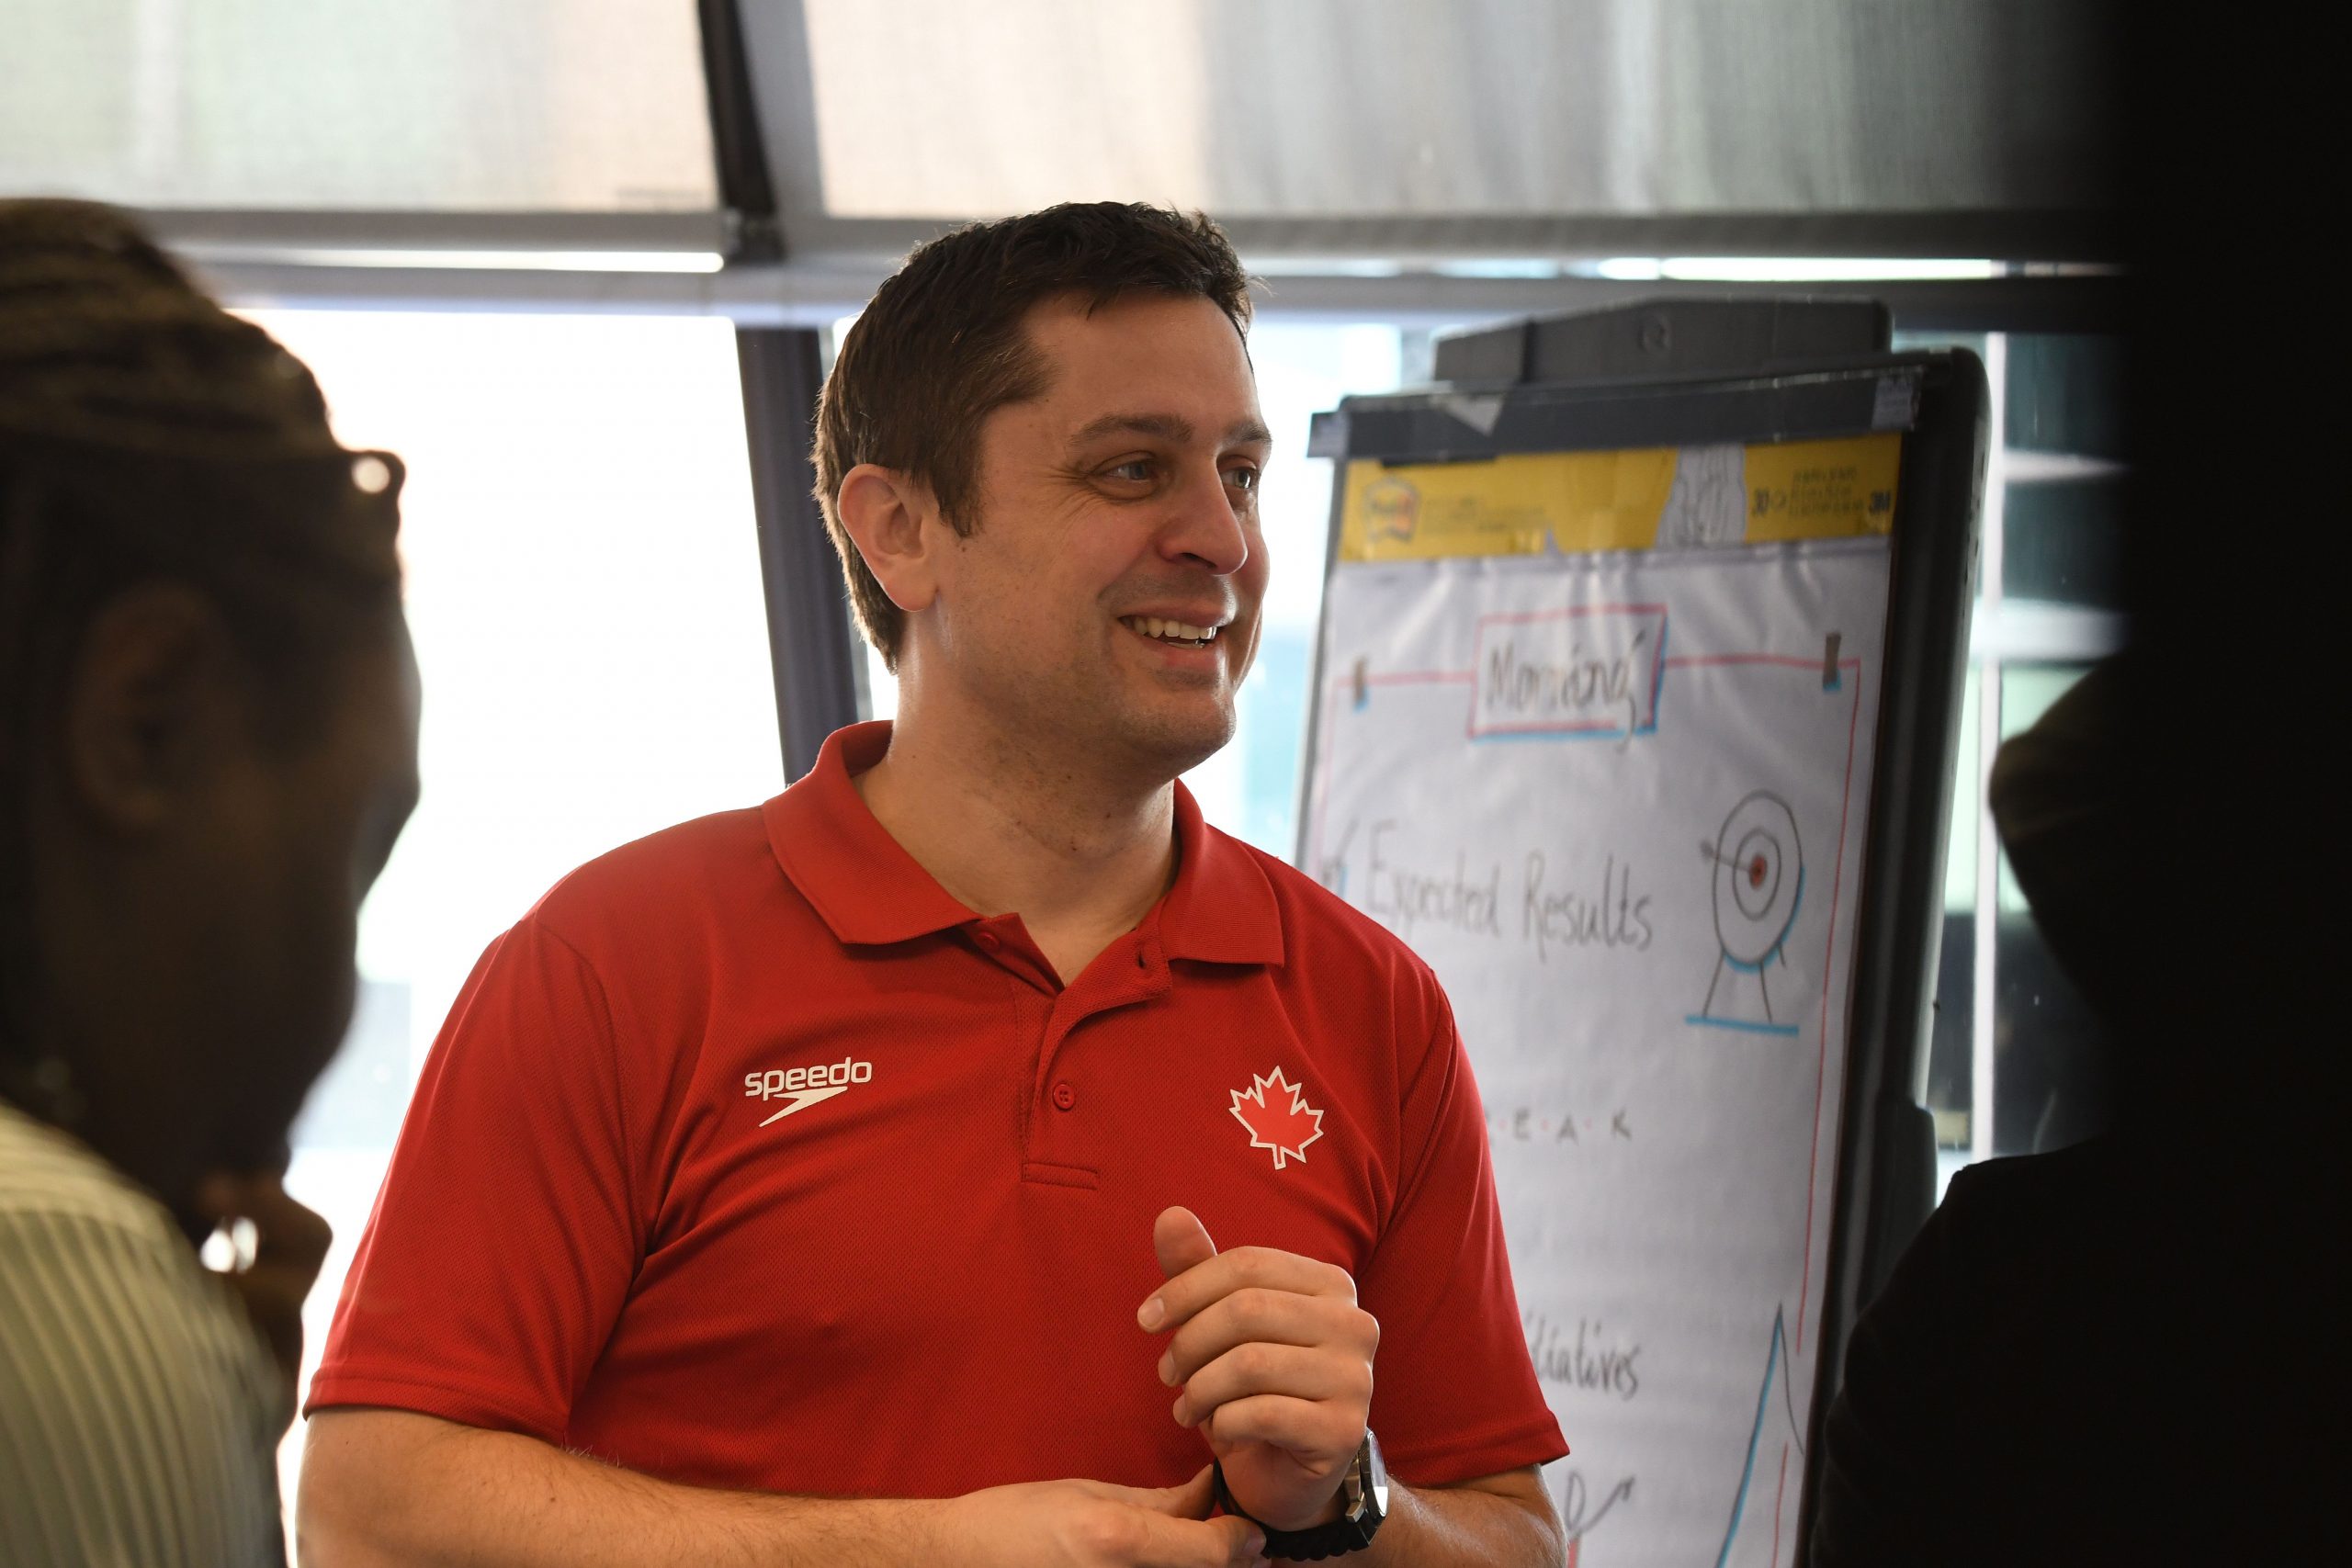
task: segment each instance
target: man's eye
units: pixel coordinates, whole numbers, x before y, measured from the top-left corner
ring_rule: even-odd
[[[1233,468],[1227,470],[1227,482],[1233,487],[1246,491],[1254,492],[1259,489],[1261,478],[1261,471],[1254,467]]]
[[[1149,482],[1156,477],[1155,465],[1150,458],[1136,458],[1112,467],[1103,471],[1109,478],[1130,482]]]

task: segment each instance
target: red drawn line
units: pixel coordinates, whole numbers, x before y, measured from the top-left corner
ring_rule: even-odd
[[[1668,669],[1730,665],[1764,665],[1813,670],[1823,669],[1823,661],[1797,656],[1764,654],[1728,654],[1724,655],[1690,655],[1668,657],[1663,661]],[[1842,670],[1859,670],[1860,663],[1859,658],[1840,660],[1838,667]]]
[[[1771,1561],[1772,1568],[1777,1568],[1779,1547],[1781,1539],[1781,1498],[1785,1485],[1788,1454],[1788,1444],[1784,1441],[1781,1447],[1780,1468],[1780,1481],[1776,1488],[1774,1522],[1772,1533],[1773,1550]]]
[[[1607,604],[1515,613],[1494,613],[1479,615],[1476,624],[1521,624],[1589,615],[1666,615],[1668,607],[1662,604]]]
[[[1850,790],[1860,707],[1860,683],[1858,670],[1854,683],[1854,704],[1849,724],[1849,740],[1843,788],[1837,857],[1834,863],[1828,950],[1825,955],[1819,1051],[1816,1065],[1816,1090],[1812,1145],[1810,1150],[1801,1293],[1795,1340],[1797,1351],[1803,1353],[1809,1295],[1811,1241],[1818,1161],[1821,1112],[1826,1076],[1826,1028],[1830,1007],[1829,981],[1835,949],[1836,920],[1842,886],[1843,849],[1850,804]]]
[[[1434,671],[1394,672],[1376,675],[1367,674],[1363,682],[1367,686],[1433,683],[1476,683],[1476,671]],[[1352,689],[1352,676],[1341,679],[1340,690]]]

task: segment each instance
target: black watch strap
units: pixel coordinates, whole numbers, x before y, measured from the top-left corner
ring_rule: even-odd
[[[1265,1533],[1267,1557],[1297,1562],[1318,1561],[1363,1550],[1371,1544],[1385,1513],[1386,1477],[1375,1442],[1368,1429],[1340,1494],[1351,1506],[1342,1517],[1300,1530],[1280,1530],[1250,1515],[1238,1505],[1226,1484],[1220,1462],[1212,1470],[1215,1499],[1224,1512],[1250,1520]]]

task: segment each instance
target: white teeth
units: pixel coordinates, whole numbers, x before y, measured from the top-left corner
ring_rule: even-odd
[[[1218,628],[1199,626],[1155,616],[1122,616],[1123,623],[1142,635],[1157,638],[1183,640],[1204,643],[1215,639]]]

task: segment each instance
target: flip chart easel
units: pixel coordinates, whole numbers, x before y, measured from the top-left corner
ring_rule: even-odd
[[[1808,1465],[1852,1320],[1932,1205],[1932,1132],[1919,1100],[1987,416],[1983,366],[1965,351],[1890,355],[1873,306],[1877,351],[1790,358],[1779,350],[1838,317],[1712,302],[1684,321],[1671,305],[1510,329],[1441,354],[1441,367],[1495,377],[1346,402],[1318,420],[1314,450],[1340,460],[1303,778],[1299,864],[1415,947],[1445,982],[1478,1075],[1531,1353],[1574,1452],[1549,1479],[1586,1568],[1796,1562],[1809,1508]],[[1610,376],[1557,377],[1563,344]],[[1735,369],[1742,344],[1776,362]]]

